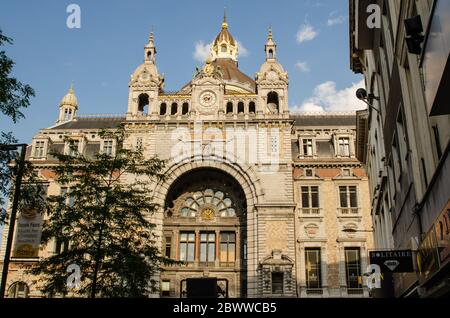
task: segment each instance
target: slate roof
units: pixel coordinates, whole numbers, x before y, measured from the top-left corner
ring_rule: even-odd
[[[73,121],[66,122],[49,128],[53,130],[68,129],[102,129],[115,128],[119,126],[124,120],[125,122],[125,117],[118,117],[114,118],[79,118]]]
[[[304,115],[300,115],[296,114],[289,117],[294,121],[294,126],[356,126],[356,114],[336,114]]]

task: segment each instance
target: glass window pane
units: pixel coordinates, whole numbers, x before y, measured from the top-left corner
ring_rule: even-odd
[[[227,245],[226,243],[222,243],[221,245],[220,243],[220,261],[223,262],[227,262],[228,255],[227,254]]]
[[[194,252],[195,250],[194,245],[193,243],[189,243],[188,248],[188,253],[187,260],[191,262],[194,261]]]
[[[208,252],[208,260],[209,262],[213,262],[215,259],[215,241],[214,243],[210,243],[208,247],[209,247]]]
[[[200,252],[200,261],[202,262],[206,262],[207,253],[205,252],[207,252],[206,247],[207,247],[206,245],[208,244],[204,243],[201,243]]]
[[[339,187],[340,191],[340,206],[343,207],[348,207],[347,202],[347,194],[346,187]]]
[[[317,208],[319,207],[319,198],[318,187],[312,187],[311,199],[312,207]]]
[[[230,243],[228,246],[228,262],[234,262],[235,260],[235,245],[234,243]]]
[[[351,188],[350,186],[350,203],[351,207],[356,207],[358,206],[357,201],[357,196],[356,187],[352,186]]]

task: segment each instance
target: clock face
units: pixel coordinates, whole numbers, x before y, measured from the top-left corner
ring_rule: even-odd
[[[216,96],[213,92],[209,91],[204,91],[200,96],[200,104],[203,106],[208,107],[214,105],[216,101]]]

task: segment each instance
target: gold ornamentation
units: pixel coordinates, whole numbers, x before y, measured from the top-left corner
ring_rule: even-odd
[[[201,215],[203,220],[210,221],[214,219],[215,215],[214,210],[210,208],[206,208],[202,211]]]

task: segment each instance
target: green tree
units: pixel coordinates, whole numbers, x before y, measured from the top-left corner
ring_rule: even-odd
[[[81,285],[73,292],[78,297],[144,297],[155,291],[155,283],[152,279],[154,273],[164,264],[172,264],[176,262],[162,257],[155,245],[154,224],[148,219],[155,212],[155,206],[151,201],[150,181],[160,180],[163,176],[162,171],[165,162],[155,157],[148,159],[144,158],[142,152],[121,148],[126,133],[123,128],[113,131],[101,131],[101,137],[117,141],[114,155],[98,154],[93,158],[88,158],[80,154],[73,155],[53,154],[59,161],[59,165],[53,168],[55,179],[61,186],[68,189],[67,195],[48,196],[47,217],[43,226],[42,241],[44,245],[54,240],[68,240],[69,248],[40,261],[37,267],[32,270],[33,274],[42,275],[43,293],[51,295],[68,292],[67,279],[69,275],[66,270],[70,264],[77,264],[81,270]],[[127,182],[122,181],[127,177]]]
[[[30,106],[30,98],[35,95],[34,90],[28,85],[23,84],[15,78],[10,76],[15,62],[7,56],[4,50],[0,50],[0,114],[9,118],[15,123],[24,116],[21,110]],[[10,151],[0,150],[0,225],[2,225],[6,217],[6,212],[3,208],[10,193],[10,186],[16,171],[16,167],[10,163],[19,156],[16,151]],[[6,132],[0,131],[0,145],[18,143],[11,132]],[[0,28],[0,48],[6,44],[12,44],[13,40],[3,34]],[[30,164],[26,170],[26,175],[32,171]]]

